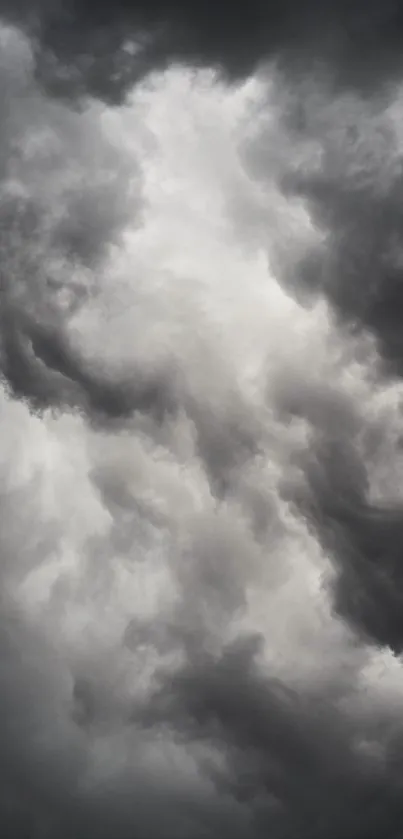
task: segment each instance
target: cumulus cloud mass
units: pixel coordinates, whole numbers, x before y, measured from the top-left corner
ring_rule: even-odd
[[[9,839],[402,839],[403,818],[403,11],[398,0],[253,0],[238,4],[197,0],[0,0],[0,834]]]

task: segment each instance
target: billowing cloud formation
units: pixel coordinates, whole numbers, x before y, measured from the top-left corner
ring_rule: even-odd
[[[214,65],[232,79],[252,72],[261,61],[273,57],[294,76],[308,68],[323,67],[335,84],[372,92],[374,87],[398,76],[401,70],[403,15],[399,0],[254,0],[248,2],[223,0],[219,4],[209,0],[36,0],[2,0],[1,7],[8,21],[20,24],[35,39],[38,75],[55,93],[67,95],[91,92],[113,101],[122,97],[132,84],[151,70],[177,60],[205,66]]]
[[[219,21],[191,5],[67,5],[3,3],[0,60],[0,231],[2,256],[0,314],[0,649],[0,827],[5,836],[40,839],[231,839],[324,839],[399,839],[402,822],[403,586],[400,555],[403,541],[402,367],[399,322],[401,141],[397,6],[367,4],[367,40],[354,50],[350,23],[364,21],[359,3],[291,8],[260,5]],[[140,33],[146,46],[137,72],[128,46],[126,78],[115,74],[122,44]],[[50,95],[63,70],[70,99]],[[38,82],[39,58],[46,61],[48,87]],[[279,60],[251,73],[257,58],[270,56]],[[230,72],[232,84],[207,66],[210,62]],[[385,38],[370,68],[374,37]],[[180,63],[160,69],[173,56]]]

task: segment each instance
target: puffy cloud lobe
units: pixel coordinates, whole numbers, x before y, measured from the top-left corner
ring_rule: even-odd
[[[79,400],[80,381],[71,383],[75,376],[73,360],[68,361],[69,351],[65,344],[63,322],[91,292],[91,272],[118,238],[127,218],[134,219],[141,209],[141,186],[135,168],[130,163],[130,178],[124,154],[108,139],[108,129],[103,125],[101,109],[94,108],[85,115],[73,113],[43,97],[33,82],[32,52],[27,42],[16,30],[2,29],[2,94],[0,235],[2,252],[1,281],[2,295],[1,316],[2,328],[1,343],[2,367],[15,392],[26,393],[27,387],[37,406],[62,397],[68,403]],[[45,350],[54,335],[54,354],[58,359],[55,376],[50,375],[52,352]],[[51,363],[45,376],[41,360],[41,351]]]
[[[342,94],[329,100],[326,90],[320,83],[307,83],[281,98],[285,150],[273,155],[271,125],[264,117],[246,157],[254,178],[264,178],[273,164],[288,195],[304,197],[321,232],[321,240],[291,271],[282,264],[284,281],[302,300],[324,294],[334,305],[340,322],[357,334],[371,330],[382,360],[372,359],[374,375],[382,371],[386,378],[401,375],[402,350],[400,334],[401,306],[401,260],[399,195],[401,178],[400,89],[393,89],[387,97],[365,101],[354,94]],[[305,395],[303,407],[295,392],[290,397],[289,411],[321,413],[322,439],[318,441],[318,450],[308,471],[313,498],[309,515],[316,521],[324,546],[334,554],[343,570],[336,591],[336,607],[368,636],[401,650],[401,584],[400,579],[401,505],[384,505],[381,495],[369,502],[370,480],[364,463],[356,457],[356,445],[351,446],[351,435],[356,433],[350,416],[335,414],[347,430],[346,442],[335,445],[326,430],[334,421],[320,397],[318,408],[310,393]],[[380,431],[374,433],[371,444],[386,449]],[[400,432],[396,431],[392,442],[400,452]],[[334,418],[335,406],[329,406]]]
[[[324,231],[326,246],[318,257],[315,266],[310,262],[305,276],[308,284],[328,294],[343,316],[353,323],[363,324],[377,335],[381,352],[389,364],[389,370],[400,373],[401,363],[401,344],[398,324],[401,310],[400,291],[401,259],[400,226],[401,146],[400,118],[401,96],[399,88],[380,101],[365,102],[352,95],[340,95],[330,103],[323,91],[311,88],[304,101],[294,98],[288,118],[298,146],[311,149],[306,155],[306,166],[283,173],[286,189],[304,196],[310,203],[314,216]]]

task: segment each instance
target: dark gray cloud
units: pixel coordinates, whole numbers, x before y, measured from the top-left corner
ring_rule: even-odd
[[[374,376],[381,374],[390,382],[402,375],[402,274],[400,208],[401,188],[401,90],[399,86],[382,97],[364,99],[355,92],[338,93],[331,98],[320,80],[312,80],[285,94],[283,114],[287,150],[276,170],[287,194],[301,197],[308,203],[322,240],[290,271],[285,267],[284,282],[305,302],[324,295],[331,302],[338,320],[350,334],[373,336],[381,358],[371,361]],[[336,397],[326,409],[322,393],[317,403],[310,392],[301,397],[292,392],[288,408],[299,415],[311,416],[319,432],[308,474],[312,497],[305,510],[320,534],[325,548],[335,556],[339,570],[339,579],[334,592],[336,609],[367,637],[400,652],[402,645],[401,609],[402,605],[401,555],[402,543],[402,508],[400,504],[385,504],[381,496],[370,501],[370,482],[365,458],[357,457],[357,420],[341,411]],[[252,168],[264,178],[270,166],[270,149],[262,140],[258,146]],[[335,438],[333,422],[328,410],[337,416],[347,435],[338,430]],[[382,444],[379,431],[370,442],[373,449]],[[396,438],[396,457],[400,451],[401,439],[399,431]]]
[[[175,60],[205,65],[215,65],[234,78],[250,73],[262,59],[274,57],[294,73],[321,64],[337,84],[356,87],[371,92],[374,86],[400,74],[403,18],[398,0],[388,0],[382,4],[377,0],[328,0],[280,1],[256,0],[246,3],[189,2],[185,0],[153,0],[147,3],[124,0],[114,3],[89,0],[57,0],[53,2],[42,0],[11,2],[2,0],[1,9],[6,18],[20,25],[35,37],[38,45],[38,70],[41,77],[55,92],[75,95],[88,92],[113,100],[119,99],[132,83],[150,70]]]
[[[33,78],[33,57],[29,44],[17,30],[2,28],[2,121],[0,145],[1,192],[0,199],[0,244],[2,255],[0,275],[1,296],[0,317],[2,324],[0,344],[1,366],[7,382],[16,393],[31,398],[37,409],[60,400],[69,406],[86,403],[82,388],[87,382],[97,407],[101,408],[96,381],[91,385],[91,376],[80,369],[80,364],[69,351],[63,323],[92,293],[94,272],[119,238],[129,217],[133,222],[141,210],[141,186],[139,176],[130,162],[130,176],[124,153],[109,140],[103,126],[101,110],[76,114],[46,99],[36,87]],[[104,401],[106,413],[108,402],[112,414],[125,409],[112,407],[119,398],[113,391]]]
[[[355,335],[362,342],[370,365],[373,388],[379,375],[389,384],[400,379],[402,371],[401,243],[400,220],[401,166],[401,89],[399,85],[380,98],[375,91],[371,99],[350,90],[330,95],[323,78],[317,77],[296,82],[294,89],[282,85],[280,93],[266,100],[267,113],[257,113],[262,124],[244,150],[247,167],[258,184],[275,176],[287,195],[307,201],[319,239],[298,261],[286,260],[280,248],[277,266],[286,287],[309,307],[314,299],[328,299],[347,342]],[[323,390],[315,394],[305,381],[303,387],[289,386],[281,404],[286,416],[308,417],[316,429],[307,471],[311,499],[303,498],[301,507],[319,533],[324,547],[336,558],[339,576],[334,592],[336,609],[368,638],[400,652],[402,643],[401,607],[402,589],[400,561],[402,516],[401,504],[385,503],[382,494],[372,499],[367,457],[383,445],[381,431],[373,430],[367,455],[358,454],[363,432],[354,410],[341,399],[338,385],[325,396]],[[268,113],[275,108],[280,115],[281,131],[279,145]],[[400,458],[401,434],[396,431],[396,457]],[[380,356],[373,355],[372,341]]]
[[[365,102],[353,96],[336,96],[331,103],[322,100],[322,110],[317,110],[323,94],[310,91],[304,101],[300,98],[291,105],[288,117],[300,142],[312,141],[317,144],[321,159],[316,166],[287,174],[285,178],[286,188],[304,196],[310,203],[314,217],[326,236],[326,246],[315,262],[308,262],[304,275],[306,283],[314,290],[326,293],[351,325],[363,325],[377,336],[381,352],[388,364],[390,372],[401,373],[402,350],[400,332],[401,306],[401,262],[400,205],[401,185],[400,88],[379,100]]]

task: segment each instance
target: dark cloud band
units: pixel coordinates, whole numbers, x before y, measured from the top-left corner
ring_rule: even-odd
[[[21,25],[36,38],[38,49],[38,69],[44,80],[54,92],[75,96],[88,92],[113,101],[119,99],[134,81],[155,68],[176,60],[198,65],[213,65],[233,79],[250,73],[262,59],[275,58],[292,73],[321,67],[335,84],[364,90],[370,94],[376,86],[399,75],[401,67],[401,48],[403,33],[403,18],[398,0],[391,0],[381,3],[377,0],[303,1],[253,0],[247,3],[182,2],[172,0],[144,2],[121,1],[116,3],[66,0],[51,3],[44,0],[12,3],[2,0],[1,11],[5,17]]]

